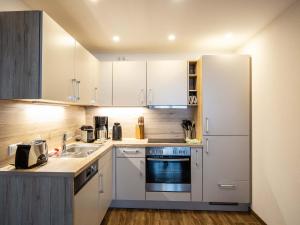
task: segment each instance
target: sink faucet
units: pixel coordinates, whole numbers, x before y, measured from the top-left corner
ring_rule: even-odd
[[[66,148],[67,137],[67,133],[64,133],[63,136],[62,148],[60,149],[62,149],[62,153],[65,153],[67,149]]]

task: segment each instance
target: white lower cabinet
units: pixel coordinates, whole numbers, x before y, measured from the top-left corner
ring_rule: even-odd
[[[98,174],[99,178],[98,193],[99,191],[99,199],[98,204],[99,202],[99,208],[98,219],[99,223],[98,224],[102,221],[111,203],[112,199],[112,192],[113,188],[112,183],[113,185],[112,176],[112,151],[110,151],[99,160],[99,164],[98,168],[99,168]]]
[[[203,166],[202,163],[202,148],[191,148],[191,200],[194,201],[199,202],[203,200],[202,191],[203,184],[202,179]]]
[[[80,190],[80,194],[75,195],[74,204],[74,225],[86,225],[84,224],[93,225],[99,225],[99,218],[97,218],[98,212],[99,211],[98,198],[96,197],[98,193],[98,177],[96,174],[85,186],[85,187]]]
[[[203,153],[203,201],[206,202],[243,203],[250,203],[250,161],[249,140],[249,136],[205,136],[203,139],[204,146]]]
[[[145,158],[139,158],[122,157],[116,159],[116,200],[145,200]]]

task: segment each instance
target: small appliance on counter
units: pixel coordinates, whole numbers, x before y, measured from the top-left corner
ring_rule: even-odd
[[[136,139],[144,139],[144,116],[143,118],[142,116],[138,118],[138,124],[136,126]]]
[[[113,140],[122,140],[122,128],[120,124],[121,123],[115,122],[113,126],[112,139]]]
[[[106,116],[96,116],[94,117],[95,135],[95,139],[106,140],[108,139],[108,117]]]
[[[81,140],[84,142],[88,143],[92,143],[94,140],[94,130],[92,126],[85,125],[80,128],[81,130]]]
[[[46,140],[35,140],[28,144],[21,144],[17,145],[17,148],[15,158],[15,165],[16,169],[26,169],[41,165],[46,164],[48,160],[48,146]]]

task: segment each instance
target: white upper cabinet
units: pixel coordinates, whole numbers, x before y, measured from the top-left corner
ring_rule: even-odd
[[[203,135],[249,135],[250,113],[250,59],[248,56],[234,55],[222,55],[220,56],[204,56],[202,63],[203,70],[202,73],[203,81],[202,79],[203,99]]]
[[[146,106],[146,61],[122,61],[120,62],[114,62],[113,65],[113,106]]]
[[[75,78],[78,85],[76,87],[78,99],[77,102],[81,104],[90,105],[94,105],[99,104],[99,91],[100,87],[99,80],[99,62],[97,58],[96,58],[89,52],[77,42],[76,44],[75,59]]]
[[[179,105],[188,105],[187,98],[187,61],[147,61],[147,105]]]
[[[42,99],[61,101],[68,101],[86,105],[96,104],[98,87],[97,86],[96,78],[98,71],[98,60],[70,35],[52,19],[47,14],[43,13],[43,38],[42,42],[43,46],[42,53]]]
[[[112,96],[113,92],[113,63],[111,62],[100,62],[99,65],[99,74],[97,75],[98,79],[99,90],[98,91],[99,105],[104,106],[112,106],[113,102]]]
[[[95,74],[94,75],[93,66],[93,57],[85,48],[80,45],[80,43],[76,42],[75,55],[75,72],[76,86],[77,102],[83,104],[93,104],[94,102],[94,87],[93,83]]]
[[[60,101],[73,101],[75,94],[75,83],[71,80],[75,78],[74,77],[74,60],[75,40],[62,28],[53,20],[47,14],[43,13],[43,26],[42,55],[42,98],[51,100]]]

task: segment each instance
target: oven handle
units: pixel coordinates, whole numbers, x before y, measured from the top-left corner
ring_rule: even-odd
[[[190,158],[186,158],[174,159],[168,159],[154,158],[147,158],[148,161],[156,161],[169,162],[184,161],[190,161]]]

